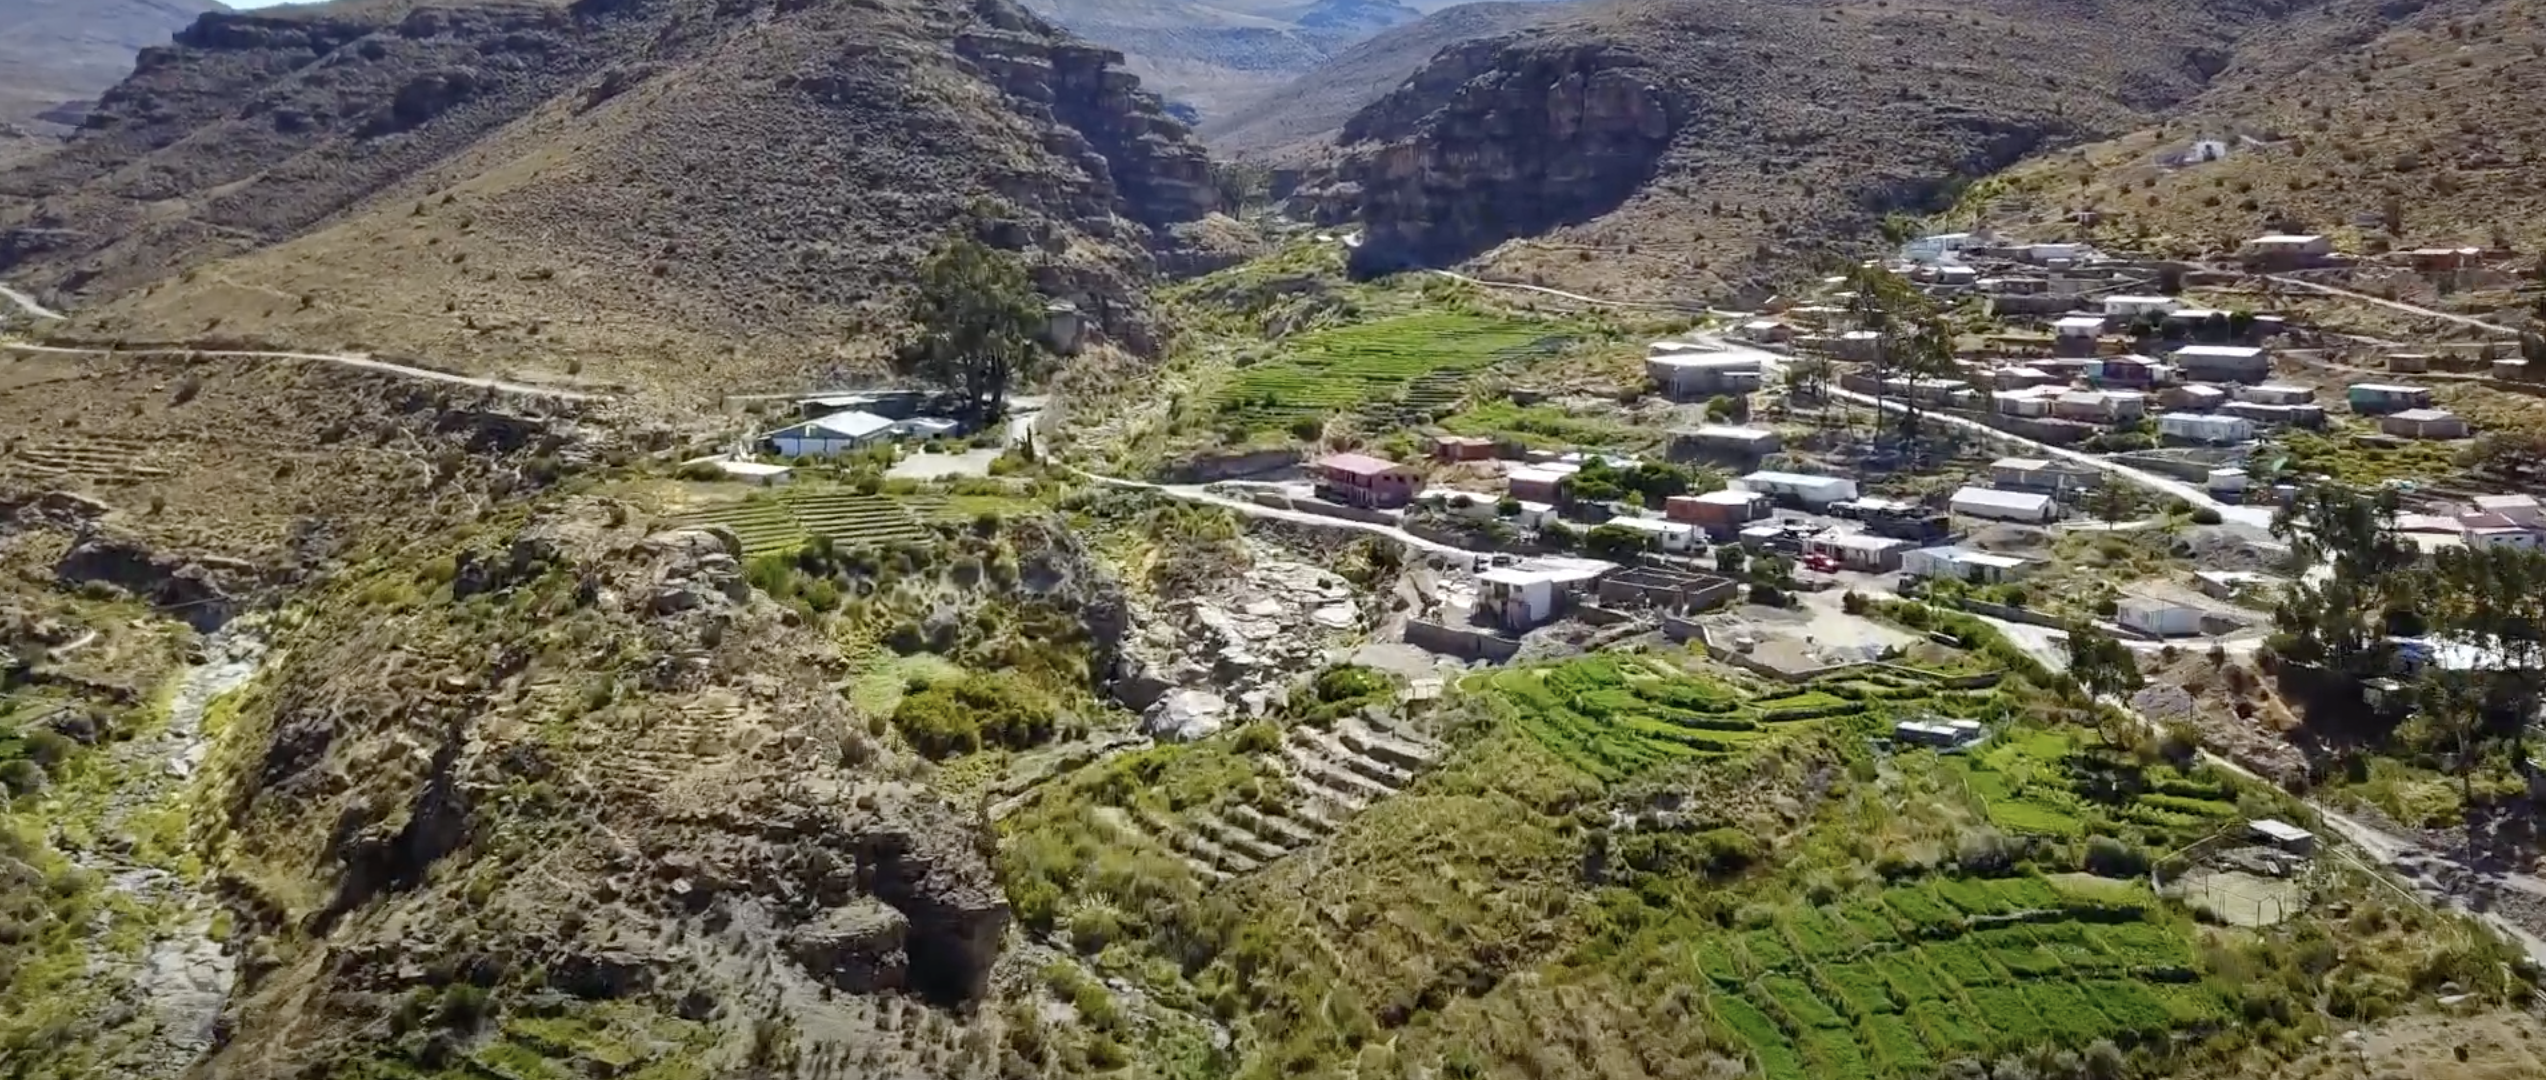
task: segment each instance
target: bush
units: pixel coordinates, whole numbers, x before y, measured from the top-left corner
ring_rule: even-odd
[[[893,713],[892,722],[919,753],[934,760],[973,752],[987,746],[1021,750],[1050,740],[1057,726],[1056,710],[1022,682],[1004,674],[976,674],[957,680],[929,684],[906,695]]]
[[[2194,523],[2202,525],[2218,525],[2222,523],[2223,517],[2219,510],[2212,507],[2205,506],[2194,509],[2191,515],[2191,519]]]
[[[1788,596],[1772,584],[1756,583],[1750,586],[1748,595],[1750,603],[1771,607],[1783,607],[1788,605]]]
[[[1842,609],[1846,614],[1862,616],[1870,609],[1869,598],[1851,589],[1842,595]]]
[[[2147,873],[2149,864],[2145,855],[2135,848],[2113,837],[2098,835],[2088,839],[2083,856],[2083,869],[2102,877],[2122,879],[2136,878]]]

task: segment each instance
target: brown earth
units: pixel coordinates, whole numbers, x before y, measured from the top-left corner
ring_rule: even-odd
[[[2202,95],[2162,125],[2033,161],[2007,175],[2007,201],[1983,221],[2045,233],[2062,231],[2068,214],[2091,209],[2103,219],[2095,234],[2143,239],[2149,247],[2195,254],[2231,251],[2244,239],[2268,231],[2330,232],[2346,250],[2473,244],[2536,250],[2546,243],[2546,197],[2532,178],[2546,161],[2546,117],[2529,104],[2546,94],[2546,6],[2531,0],[2450,0],[2403,4],[2345,0],[2293,24],[2287,33],[2253,39]],[[2168,160],[2188,152],[2198,138],[2226,144],[2225,159],[2178,166]]]
[[[1107,51],[1071,39],[1003,0],[950,5],[588,0],[562,5],[499,0],[478,4],[352,3],[205,16],[168,48],[150,50],[68,149],[0,174],[0,274],[81,316],[64,333],[94,337],[252,336],[315,349],[390,350],[467,368],[586,369],[608,381],[673,388],[790,388],[831,367],[871,362],[880,349],[876,327],[914,260],[985,198],[993,242],[1030,251],[1041,286],[1105,317],[1113,336],[1140,349],[1152,344],[1139,292],[1170,237],[1214,208],[1203,153]]]
[[[1328,216],[1358,213],[1369,227],[1362,265],[1457,262],[1489,253],[1488,268],[1643,294],[1741,287],[1762,267],[1791,269],[1820,255],[1828,244],[1864,236],[1882,211],[1944,202],[1955,178],[1983,176],[2058,144],[2134,128],[2200,91],[2246,34],[2270,28],[2280,8],[2258,3],[2186,6],[2142,0],[2083,8],[2004,2],[1937,8],[1815,1],[1762,5],[1715,0],[1666,0],[1605,6],[1576,19],[1453,46],[1344,126],[1341,165],[1300,199]]]

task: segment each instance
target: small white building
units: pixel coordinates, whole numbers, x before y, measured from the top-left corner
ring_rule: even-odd
[[[1825,507],[1834,502],[1857,498],[1857,484],[1849,478],[1768,470],[1750,473],[1731,482],[1731,486],[1741,490],[1766,494],[1781,502],[1790,502],[1814,509]]]
[[[2249,476],[2246,470],[2236,467],[2221,467],[2208,470],[2205,479],[2205,490],[2213,494],[2226,495],[2241,495],[2248,486]]]
[[[2212,382],[2255,382],[2269,376],[2269,356],[2261,347],[2197,344],[2182,347],[2169,354],[2168,359],[2188,379]]]
[[[2063,317],[2052,323],[2055,336],[2062,337],[2092,339],[2100,337],[2105,331],[2106,319],[2099,316],[2080,315]]]
[[[2254,386],[2241,388],[2236,395],[2240,401],[2271,405],[2300,405],[2314,402],[2316,392],[2312,387],[2267,383]]]
[[[2102,311],[2107,318],[2134,319],[2148,315],[2164,315],[2172,312],[2183,306],[2175,297],[2139,295],[2114,295],[2102,298]]]
[[[1902,554],[1901,568],[1904,574],[1914,578],[1941,578],[1981,584],[1996,584],[2017,579],[2029,571],[2030,562],[2020,557],[1977,551],[1956,546],[1940,546],[1910,550]]]
[[[2234,444],[2251,440],[2254,436],[2254,423],[2242,417],[2178,412],[2169,412],[2157,418],[2160,436],[2184,441],[2216,445]]]
[[[1990,467],[1991,486],[2004,489],[2057,491],[2091,488],[2101,485],[2101,474],[2090,468],[2039,458],[2008,457],[1997,460]]]
[[[1706,453],[1728,453],[1760,458],[1778,452],[1782,445],[1780,436],[1772,429],[1744,426],[1711,424],[1672,433],[1673,450]]]
[[[1761,383],[1761,363],[1757,355],[1699,351],[1660,351],[1677,343],[1661,342],[1654,344],[1645,364],[1646,376],[1667,396],[1680,399],[1707,397],[1722,394],[1744,394],[1757,390]]]
[[[2312,854],[2318,845],[2317,837],[2310,831],[2276,819],[2259,819],[2248,822],[2248,832],[2254,839],[2293,854],[2302,855]]]
[[[1830,532],[1807,538],[1803,544],[1804,555],[1823,555],[1834,560],[1844,569],[1873,573],[1887,572],[1899,568],[1903,554],[1915,546],[1912,541],[1862,532]]]
[[[2416,407],[2382,417],[2380,424],[2383,433],[2402,438],[2422,440],[2441,440],[2466,438],[2470,433],[2469,427],[2463,419],[2446,410]]]
[[[2533,528],[2546,528],[2546,510],[2535,497],[2521,494],[2475,496],[2472,501],[2476,511],[2500,515],[2517,524]]]
[[[1971,486],[1965,486],[1952,495],[1950,511],[1958,515],[2013,522],[2042,523],[2054,520],[2058,515],[2058,505],[2050,495]]]
[[[1648,536],[1654,547],[1661,551],[1671,553],[1685,553],[1700,545],[1700,533],[1696,526],[1663,518],[1632,516],[1617,516],[1600,524],[1608,526],[1615,526]]]
[[[1566,609],[1573,597],[1616,569],[1615,564],[1589,559],[1545,558],[1530,560],[1518,566],[1492,568],[1479,575],[1478,609],[1503,628],[1516,632],[1545,624]]]
[[[2189,636],[2198,633],[2202,620],[2203,611],[2189,605],[2148,597],[2124,597],[2117,604],[2115,620],[2122,627],[2155,637]]]
[[[770,432],[765,438],[774,445],[778,454],[789,458],[830,456],[857,450],[892,438],[896,429],[896,421],[871,413],[852,410],[822,416]]]
[[[2054,402],[2059,398],[2061,391],[2055,386],[2033,386],[2020,389],[1993,391],[1990,396],[1992,409],[2000,415],[2033,418],[2045,417],[2051,414]]]
[[[2267,234],[2248,241],[2243,247],[2242,253],[2248,260],[2295,265],[2332,256],[2334,250],[2331,239],[2325,235],[2311,234]]]

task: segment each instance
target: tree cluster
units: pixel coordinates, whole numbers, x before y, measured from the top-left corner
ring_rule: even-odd
[[[959,391],[972,418],[999,417],[1012,385],[1031,377],[1046,353],[1050,318],[1045,300],[1036,292],[1024,263],[1014,254],[989,246],[965,230],[952,235],[918,265],[906,315],[911,328],[895,351],[897,371]]]

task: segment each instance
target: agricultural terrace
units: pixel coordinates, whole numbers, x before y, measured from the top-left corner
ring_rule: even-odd
[[[1465,395],[1468,379],[1499,363],[1546,355],[1567,347],[1572,341],[1565,324],[1516,317],[1464,312],[1434,312],[1402,315],[1314,331],[1280,343],[1274,358],[1238,370],[1212,398],[1216,424],[1248,431],[1283,429],[1302,421],[1321,421],[1334,413],[1359,411],[1391,423],[1419,422],[1449,409]]]
[[[847,488],[806,487],[765,494],[681,515],[666,523],[675,526],[721,525],[735,532],[748,555],[793,550],[815,537],[826,537],[838,548],[882,547],[927,541],[926,523],[968,519],[982,500],[923,494],[902,495],[865,493]]]
[[[1911,669],[1860,669],[1805,685],[1754,694],[1656,655],[1608,653],[1546,666],[1512,668],[1472,677],[1464,685],[1493,701],[1501,714],[1567,762],[1605,782],[1621,780],[1663,765],[1721,758],[1777,732],[1831,724],[1870,734],[1897,717],[1924,714],[1993,719],[2003,704],[1995,690],[1953,691]]]
[[[2407,1009],[2449,982],[2491,1003],[2526,993],[2499,942],[2336,872],[2312,879],[2292,918],[2268,928],[2211,927],[2146,885],[2147,864],[2236,807],[2305,820],[2271,792],[2233,793],[2196,769],[2034,719],[2060,710],[2022,678],[1983,691],[1946,689],[1947,674],[1867,669],[1806,686],[1763,690],[1659,653],[1603,655],[1467,677],[1420,722],[1450,736],[1438,758],[1416,764],[1379,752],[1364,724],[1397,713],[1388,694],[1331,672],[1281,716],[1198,742],[1137,750],[1083,770],[1001,817],[1003,878],[1024,929],[1097,974],[1141,987],[1145,1018],[1072,1033],[1073,1052],[1133,1060],[1187,1060],[1198,1032],[1225,1024],[1235,1076],[1301,1075],[1358,1053],[1368,1075],[1586,1075],[1709,1075],[1722,1057],[1771,1080],[1927,1080],[1958,1059],[1989,1064],[2061,1049],[2112,1075],[2255,1075],[2331,1033]],[[1884,749],[1868,737],[1909,711],[1984,717],[1998,735],[1976,754]]]

